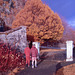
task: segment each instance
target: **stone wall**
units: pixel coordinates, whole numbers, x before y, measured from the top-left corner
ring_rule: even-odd
[[[10,45],[15,47],[19,49],[20,49],[20,50],[23,54],[24,50],[25,46],[26,48],[27,40],[26,31],[26,27],[24,26],[20,26],[20,27],[10,30],[9,30],[5,32],[0,32],[0,39],[4,41],[5,43],[9,43]]]

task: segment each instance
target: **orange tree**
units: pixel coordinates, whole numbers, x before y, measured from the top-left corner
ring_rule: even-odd
[[[57,13],[54,13],[47,5],[43,4],[41,0],[27,0],[26,4],[25,5],[24,9],[23,9],[16,15],[16,19],[14,20],[12,24],[12,28],[15,28],[22,25],[25,26],[27,26],[27,35],[34,36],[34,40],[37,41],[35,40],[42,42],[47,39],[48,41],[48,39],[59,40],[62,36],[64,30],[64,26],[63,28],[61,20]]]

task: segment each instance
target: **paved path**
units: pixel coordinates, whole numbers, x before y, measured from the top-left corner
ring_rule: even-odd
[[[55,67],[57,63],[56,62],[52,62],[47,60],[42,61],[39,65],[38,63],[38,67],[33,69],[30,67],[29,68],[27,67],[22,71],[16,75],[54,75],[52,74],[56,71],[56,67]]]
[[[55,72],[60,68],[67,65],[75,63],[75,59],[73,62],[65,62],[65,57],[66,59],[65,55],[65,51],[60,51],[62,52],[59,51],[55,52],[51,51],[53,52],[47,52],[45,51],[41,56],[41,58],[38,62],[38,67],[33,69],[30,67],[29,68],[27,67],[23,70],[21,71],[17,74],[15,75],[55,75]]]

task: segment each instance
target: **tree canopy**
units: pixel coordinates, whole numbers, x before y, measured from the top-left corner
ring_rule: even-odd
[[[0,0],[0,17],[4,19],[6,25],[11,27],[13,21],[17,13],[23,8],[24,8],[26,0]]]
[[[23,9],[16,15],[16,19],[14,20],[12,24],[12,28],[15,28],[22,25],[25,26],[27,26],[27,35],[34,36],[34,40],[37,41],[35,40],[39,41],[43,41],[42,42],[47,39],[59,40],[62,36],[63,35],[64,27],[63,28],[61,20],[57,13],[54,13],[51,9],[50,7],[49,9],[49,6],[45,4],[43,4],[41,0],[27,0],[26,5],[25,3],[24,9]]]
[[[64,18],[61,18],[62,22],[62,23],[64,27],[63,38],[62,36],[61,40],[64,44],[67,40],[72,40],[75,45],[75,30],[66,22]]]

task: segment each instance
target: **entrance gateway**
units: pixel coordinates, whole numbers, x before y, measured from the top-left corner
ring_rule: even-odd
[[[66,41],[66,62],[71,61],[73,61],[73,41]],[[34,42],[32,43],[36,45],[35,46],[38,50],[38,55],[40,55],[40,43],[38,42]]]

